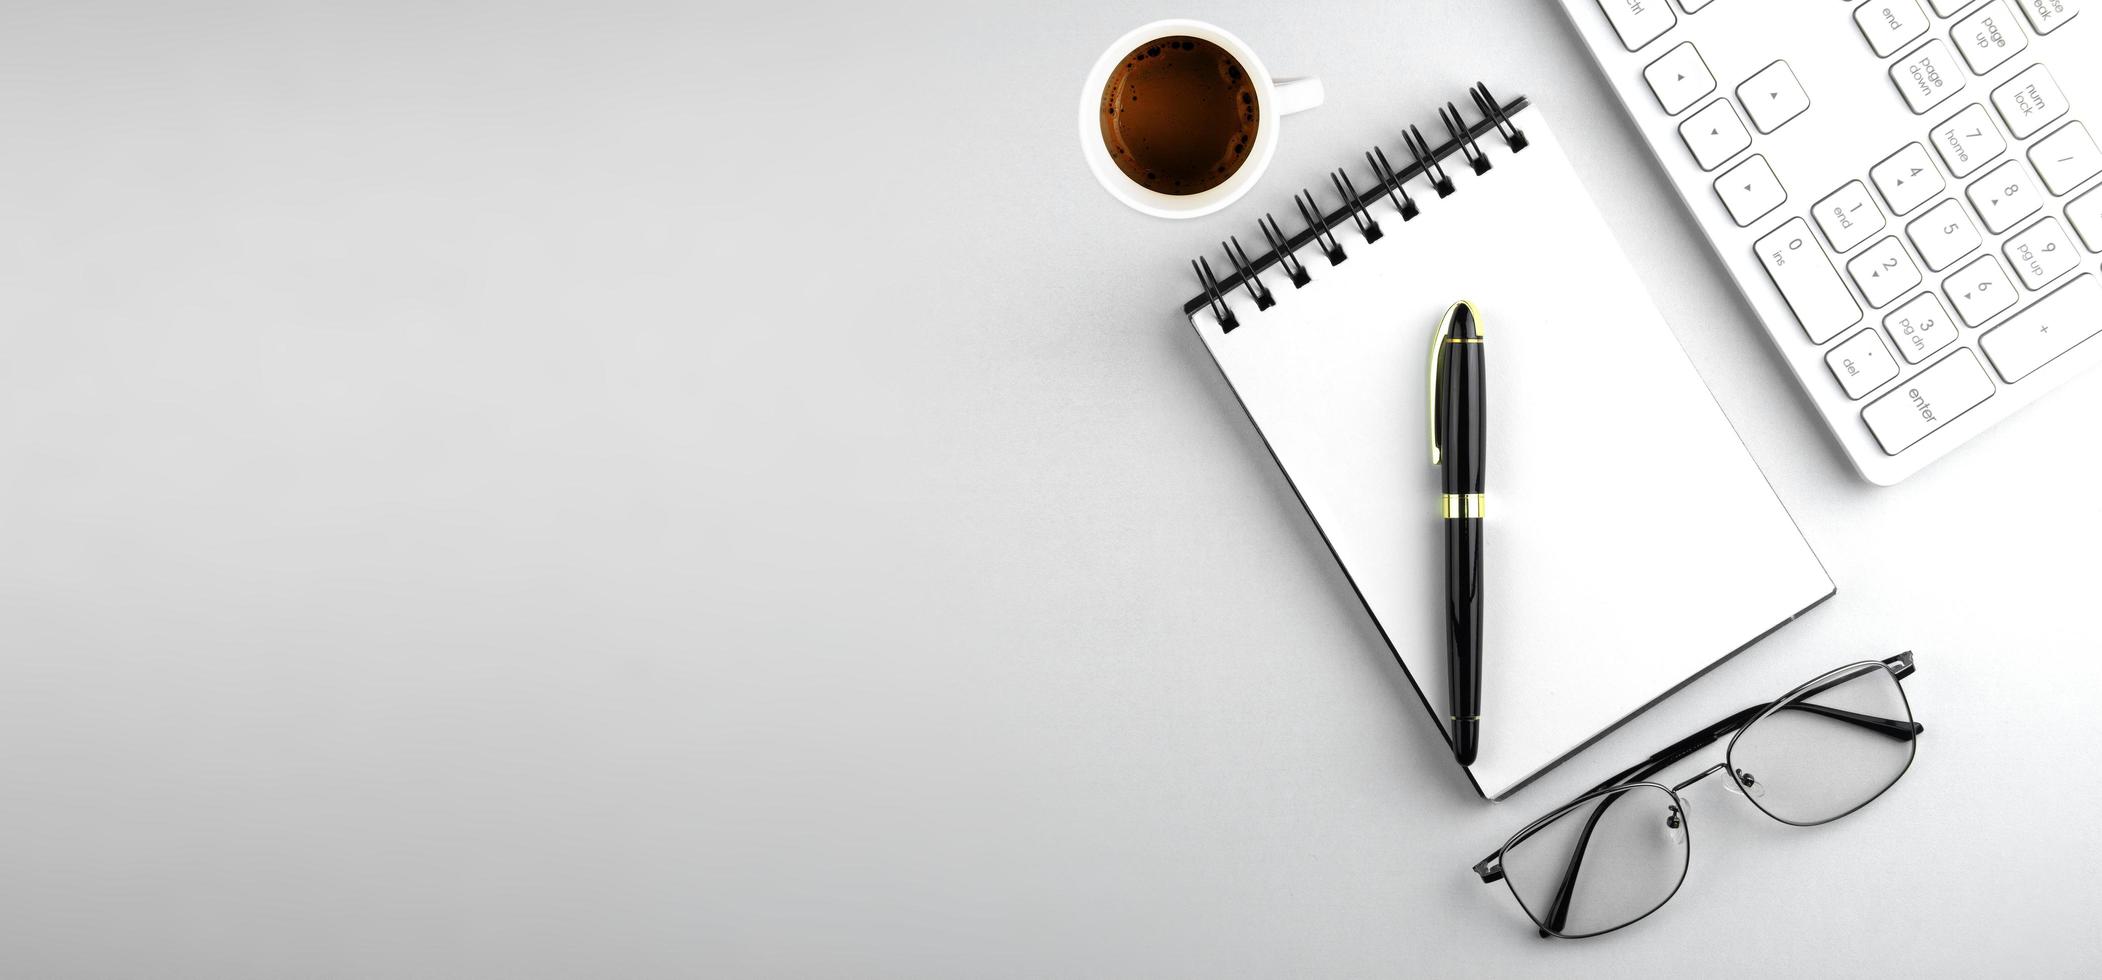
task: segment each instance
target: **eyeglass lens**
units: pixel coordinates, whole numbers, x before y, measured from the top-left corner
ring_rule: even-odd
[[[1637,784],[1584,800],[1507,847],[1500,861],[1506,880],[1530,916],[1546,931],[1577,939],[1615,929],[1648,915],[1671,897],[1685,876],[1689,852],[1686,822],[1672,793],[1654,785]]]
[[[1754,804],[1776,819],[1796,825],[1819,824],[1848,814],[1881,794],[1907,770],[1916,752],[1917,735],[1899,680],[1881,664],[1861,664],[1835,671],[1804,687],[1750,723],[1730,746],[1728,763]]]

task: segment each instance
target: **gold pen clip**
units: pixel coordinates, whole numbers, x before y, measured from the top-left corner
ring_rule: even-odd
[[[1442,464],[1442,451],[1439,443],[1438,426],[1439,401],[1438,392],[1441,362],[1446,346],[1445,341],[1449,334],[1451,316],[1450,311],[1441,319],[1431,342],[1427,390],[1427,417],[1429,421],[1429,438],[1431,465],[1438,466]]]
[[[1452,305],[1441,318],[1432,340],[1427,386],[1430,454],[1432,466],[1442,465],[1442,448],[1438,442],[1440,401],[1438,388],[1442,358],[1451,342],[1480,343],[1483,332],[1480,315],[1470,302],[1463,300]],[[1476,339],[1452,341],[1450,335],[1453,318],[1463,307],[1469,311],[1475,323]]]

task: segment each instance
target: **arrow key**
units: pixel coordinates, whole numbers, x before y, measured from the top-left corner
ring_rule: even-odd
[[[1695,47],[1689,42],[1674,47],[1644,70],[1644,76],[1662,108],[1669,114],[1677,114],[1712,92],[1716,86],[1715,79]]]
[[[1764,156],[1756,154],[1745,159],[1718,178],[1714,185],[1716,192],[1740,227],[1745,227],[1769,213],[1786,201],[1787,195]]]
[[[1760,133],[1772,133],[1785,123],[1805,111],[1810,105],[1810,99],[1786,61],[1775,61],[1736,88],[1737,96]]]
[[[1724,98],[1715,100],[1688,117],[1679,126],[1680,135],[1703,170],[1713,170],[1750,145],[1751,137],[1728,100]]]

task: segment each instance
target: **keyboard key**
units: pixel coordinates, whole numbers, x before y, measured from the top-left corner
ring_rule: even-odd
[[[1715,190],[1739,226],[1748,226],[1784,203],[1788,196],[1764,157],[1755,154],[1732,168],[1715,182]]]
[[[1661,36],[1677,23],[1670,0],[1597,0],[1600,6],[1628,51],[1638,51]]]
[[[1956,352],[1918,374],[1863,409],[1863,419],[1888,455],[1896,455],[1991,396],[1995,387],[1971,350],[1965,349]]]
[[[1737,96],[1760,133],[1771,133],[1807,109],[1810,104],[1809,97],[1786,62],[1777,60],[1737,87]]]
[[[1976,227],[1959,203],[1948,198],[1907,225],[1907,234],[1930,270],[1940,271],[1979,247],[1983,241]]]
[[[1826,254],[1813,238],[1810,227],[1802,218],[1794,218],[1757,242],[1754,249],[1768,274],[1813,342],[1821,344],[1860,320],[1863,314]]]
[[[1993,256],[1986,254],[1954,274],[1944,282],[1944,292],[1960,317],[1972,327],[1982,326],[1992,318],[2012,307],[2016,300],[2016,291]]]
[[[2033,290],[2038,289],[2075,268],[2081,257],[2056,218],[2046,218],[2008,239],[2002,250],[2025,286]]]
[[[1871,169],[1870,176],[1893,213],[1903,215],[1939,195],[1946,185],[1921,144],[1913,143]]]
[[[2004,379],[2017,382],[2102,330],[2102,286],[2093,275],[2082,275],[1983,336],[1980,345]]]
[[[2031,146],[2028,155],[2047,188],[2055,195],[2064,195],[2102,171],[2102,153],[2084,125],[2073,121]]]
[[[2078,13],[2077,0],[2019,0],[2031,24],[2039,34],[2049,34]]]
[[[1990,232],[1996,234],[2013,226],[2039,210],[2043,203],[2043,196],[2036,181],[2021,162],[2010,159],[1972,183],[1965,193]]]
[[[1918,363],[1949,344],[1956,336],[1957,328],[1933,293],[1922,293],[1895,309],[1885,318],[1884,324],[1907,363]]]
[[[1921,282],[1921,272],[1895,237],[1886,237],[1848,262],[1847,267],[1871,308],[1881,308]]]
[[[2006,145],[1983,106],[1974,103],[1932,131],[1932,140],[1953,175],[1959,178],[1969,175],[2005,151]]]
[[[1687,118],[1679,127],[1683,140],[1703,170],[1713,170],[1751,144],[1750,136],[1727,99],[1718,99]]]
[[[1937,38],[1892,65],[1889,75],[1914,113],[1924,113],[1944,101],[1965,85],[1963,71],[1952,59],[1947,44]]]
[[[1887,0],[1883,2],[1867,2],[1855,11],[1854,16],[1858,26],[1876,56],[1885,57],[1895,53],[1907,43],[1924,34],[1928,25],[1928,18],[1916,0]]]
[[[1854,12],[1854,25],[1859,25],[1861,38],[1869,38],[1869,46],[1879,58],[1898,54],[1898,49],[1922,34],[1928,34],[1928,14],[1919,7],[1919,0],[1884,0],[1860,5]]]
[[[1644,69],[1644,76],[1661,107],[1669,114],[1677,114],[1715,90],[1716,82],[1704,61],[1691,43],[1681,43]]]
[[[1813,210],[1813,215],[1835,251],[1844,253],[1866,241],[1886,226],[1885,218],[1870,198],[1866,187],[1859,181],[1852,181],[1818,203]]]
[[[2098,188],[2067,205],[2066,216],[2089,251],[2102,252],[2102,188]]]
[[[1860,399],[1897,375],[1899,369],[1877,332],[1870,327],[1834,347],[1826,356],[1828,367],[1850,399]]]
[[[1953,26],[1950,36],[1975,74],[1985,75],[2028,46],[2028,36],[2016,23],[2004,0],[1994,0]]]
[[[2016,139],[2027,138],[2064,114],[2067,108],[2065,97],[2048,70],[2041,63],[2027,69],[1993,91],[1991,99]]]

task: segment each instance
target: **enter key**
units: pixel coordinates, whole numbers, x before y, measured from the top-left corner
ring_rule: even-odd
[[[2082,275],[1984,335],[1979,343],[1999,373],[2008,382],[2018,381],[2102,331],[2102,283],[2091,275]]]

